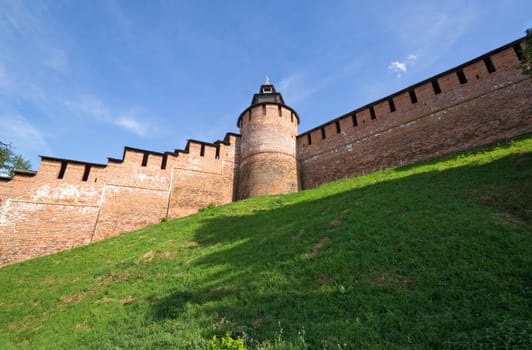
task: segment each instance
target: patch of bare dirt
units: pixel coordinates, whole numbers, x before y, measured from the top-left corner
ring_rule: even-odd
[[[309,252],[309,257],[313,257],[317,255],[330,241],[330,238],[326,236],[326,237],[323,238],[313,246],[310,253]]]

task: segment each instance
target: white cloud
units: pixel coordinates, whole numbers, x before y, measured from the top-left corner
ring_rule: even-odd
[[[393,61],[387,68],[399,74],[401,72],[406,72],[406,63],[397,61]]]
[[[430,65],[442,55],[449,52],[452,47],[469,28],[478,15],[478,11],[475,4],[466,2],[459,0],[451,0],[446,2],[407,2],[391,15],[386,21],[392,32],[399,40],[401,46],[407,50],[412,51],[423,57],[423,65]]]
[[[5,114],[0,114],[0,125],[3,125],[0,129],[0,141],[6,143],[10,143],[13,145],[15,153],[22,154],[24,158],[28,159],[32,162],[32,166],[35,167],[37,162],[37,155],[51,153],[51,148],[47,142],[42,132],[28,121],[25,117],[17,113],[7,113]]]
[[[83,118],[88,118],[103,122],[112,124],[125,129],[140,136],[146,136],[149,131],[154,131],[155,129],[148,123],[141,121],[141,118],[133,111],[125,112],[116,112],[110,109],[105,103],[95,96],[85,95],[75,100],[64,101],[64,103],[67,108],[78,117]]]
[[[105,104],[99,99],[93,96],[88,95],[84,95],[75,100],[68,100],[64,102],[65,106],[74,114],[79,117],[88,117],[92,119],[101,120],[105,120],[111,117],[111,113]]]
[[[138,118],[133,115],[127,114],[126,115],[120,116],[118,119],[114,120],[114,124],[118,126],[122,127],[140,136],[142,136],[146,135],[147,131],[147,126],[136,119]]]
[[[388,69],[394,73],[396,73],[398,78],[400,78],[402,73],[406,73],[407,72],[407,68],[415,63],[417,59],[417,56],[413,54],[409,54],[405,60],[401,61],[392,61],[388,67]]]

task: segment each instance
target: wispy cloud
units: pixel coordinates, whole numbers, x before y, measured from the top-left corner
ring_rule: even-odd
[[[33,166],[37,165],[36,158],[30,158],[37,154],[42,154],[51,153],[51,148],[49,145],[40,129],[31,124],[23,115],[16,113],[2,113],[0,116],[0,125],[3,125],[0,129],[0,141],[7,143],[11,143],[15,148],[15,153],[20,154],[31,161]]]
[[[321,90],[326,88],[335,82],[348,76],[358,67],[360,63],[358,60],[351,58],[346,58],[342,63],[336,66],[331,70],[323,71],[321,67],[317,67],[302,69],[282,78],[277,85],[282,93],[286,100],[295,103],[305,100]],[[312,74],[311,71],[317,71],[317,74]],[[315,77],[321,77],[318,79]]]
[[[122,127],[140,136],[145,136],[148,131],[148,126],[140,121],[139,122],[138,117],[132,114],[126,114],[120,116],[112,122],[116,125]]]
[[[155,130],[155,128],[141,119],[133,109],[127,112],[117,112],[112,110],[100,99],[94,96],[89,95],[85,95],[73,100],[64,101],[66,108],[78,117],[84,118],[88,118],[102,122],[108,123],[120,127],[140,136],[145,136],[150,132]]]
[[[1,62],[0,63],[0,88],[7,85],[8,81],[7,73],[6,70]]]
[[[388,69],[389,70],[397,75],[397,78],[400,78],[402,74],[407,72],[408,68],[409,67],[416,63],[417,57],[417,56],[413,54],[409,54],[406,59],[399,61],[393,61],[389,64]]]
[[[301,72],[294,72],[279,81],[279,90],[282,91],[286,99],[292,103],[296,103],[301,101],[317,92],[320,87],[316,84],[309,84],[308,80],[305,74]]]
[[[45,60],[44,65],[56,71],[62,72],[64,73],[69,71],[70,69],[68,56],[64,50],[57,49],[53,49]]]
[[[19,1],[2,0],[0,4],[1,9],[0,12],[0,18],[3,18],[4,20],[0,22],[3,22],[5,26],[9,26],[17,30],[19,30],[23,27],[29,22],[31,17],[25,9],[23,4]]]
[[[448,52],[451,48],[468,29],[472,24],[479,13],[474,4],[456,0],[452,0],[447,2],[413,2],[404,4],[386,20],[393,35],[397,38],[404,49],[416,53],[417,57],[422,59],[424,65],[430,65],[442,55]],[[400,66],[394,65],[397,69],[401,70]],[[401,60],[396,62],[403,63]]]

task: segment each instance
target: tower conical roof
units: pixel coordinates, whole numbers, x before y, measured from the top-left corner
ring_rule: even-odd
[[[268,103],[268,102],[272,103],[285,104],[281,94],[275,90],[275,87],[270,82],[267,76],[265,83],[260,86],[259,93],[254,94],[251,104],[252,105],[263,103]]]

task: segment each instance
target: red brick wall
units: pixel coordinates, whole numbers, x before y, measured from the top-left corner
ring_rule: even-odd
[[[0,181],[0,265],[51,253],[85,244],[158,222],[164,217],[175,217],[190,214],[212,202],[219,204],[231,202],[234,197],[235,159],[239,154],[239,135],[228,134],[223,142],[212,144],[190,141],[185,150],[165,154],[126,148],[122,160],[110,159],[107,165],[88,164],[80,162],[44,157],[35,176],[17,175],[10,181]],[[87,165],[91,169],[86,173]]]
[[[241,132],[241,150],[237,199],[243,199],[258,195],[275,194],[295,192],[299,189],[298,180],[296,154],[296,140],[298,121],[297,115],[289,108],[283,105],[266,103],[252,106],[239,117],[239,125]]]
[[[36,174],[18,174],[11,180],[0,179],[0,265],[19,261],[85,244],[158,222],[164,217],[176,217],[190,214],[211,203],[222,204],[260,194],[284,193],[314,187],[324,183],[367,173],[377,170],[432,158],[532,132],[532,82],[520,73],[512,43],[453,69],[349,113],[296,137],[298,117],[289,107],[269,104],[249,107],[239,118],[242,135],[227,134],[223,142],[209,143],[189,141],[185,150],[163,153],[126,148],[122,159],[110,159],[107,164],[94,164],[44,157]],[[484,60],[488,56],[496,70],[489,73]],[[463,72],[468,82],[461,84],[457,74],[458,69]],[[441,93],[435,94],[431,81],[438,81]],[[415,93],[418,102],[412,103],[410,91]],[[391,112],[389,99],[393,99],[396,110]]]
[[[303,189],[312,188],[324,183],[360,175],[382,169],[416,162],[468,149],[532,132],[532,81],[520,73],[517,57],[511,45],[488,54],[496,70],[490,74],[482,58],[469,62],[464,65],[435,77],[441,89],[440,95],[435,93],[430,79],[405,90],[371,104],[298,136],[298,157]],[[467,82],[461,85],[456,72],[463,69]],[[412,103],[409,90],[415,91],[418,103]],[[392,112],[388,101],[392,97],[396,110]],[[375,120],[370,117],[370,106],[375,111]],[[322,128],[326,137],[322,138]],[[309,133],[312,140],[309,145]],[[353,120],[355,114],[356,127]]]

